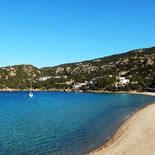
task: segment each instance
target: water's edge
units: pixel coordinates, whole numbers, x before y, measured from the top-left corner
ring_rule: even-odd
[[[123,126],[125,126],[128,121],[134,116],[138,113],[150,106],[154,104],[155,104],[155,103],[151,103],[151,104],[145,106],[131,113],[128,117],[124,119],[122,124],[121,124],[119,128],[116,129],[115,133],[113,133],[113,135],[109,137],[105,143],[101,146],[100,147],[90,151],[90,152],[85,153],[85,155],[90,155],[94,153],[100,151],[98,150],[102,150],[102,149],[107,147],[114,143],[116,141],[117,141],[118,138],[121,137],[121,136],[123,133],[120,134],[120,130],[121,130]],[[153,95],[148,94],[151,96],[155,96],[155,94]]]

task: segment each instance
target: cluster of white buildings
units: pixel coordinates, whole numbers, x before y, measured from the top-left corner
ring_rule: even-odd
[[[82,87],[83,86],[85,86],[89,84],[94,85],[96,80],[104,78],[104,76],[99,76],[101,77],[96,77],[89,81],[85,81],[84,83],[80,83],[73,86],[73,89],[78,89]]]
[[[129,84],[130,82],[130,80],[125,78],[126,77],[117,77],[117,83],[116,81],[113,85],[113,87],[119,88],[117,87],[123,87]],[[82,86],[86,86],[88,84],[92,84],[93,85],[97,79],[104,78],[102,75],[101,77],[97,77],[92,79],[92,80],[84,82],[85,83],[80,83],[73,86],[73,89],[78,89],[82,87]],[[109,77],[112,77],[112,75],[109,75]]]
[[[130,80],[125,78],[126,77],[118,77],[116,78],[117,80],[118,81],[113,84],[113,87],[120,88],[118,87],[123,87],[129,84],[130,82]],[[93,78],[93,79],[89,81],[85,81],[84,83],[79,83],[74,85],[73,88],[74,89],[78,89],[82,87],[83,86],[85,86],[89,84],[94,85],[96,81],[97,80],[103,78],[104,78],[104,76],[100,76],[100,77]],[[67,78],[67,76],[46,76],[39,78],[39,81],[45,81],[52,78],[53,79]],[[112,75],[109,75],[109,77],[112,77]]]

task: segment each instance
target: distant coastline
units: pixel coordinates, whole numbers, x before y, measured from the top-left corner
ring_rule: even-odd
[[[45,90],[41,89],[33,89],[34,92],[40,91],[47,92],[45,91],[58,92],[73,92],[88,93],[103,93],[107,94],[111,93],[122,94],[135,94],[144,95],[155,96],[155,92],[146,92],[130,91],[101,91],[103,90],[99,91],[95,91],[91,90],[87,91],[78,90],[68,89],[43,89]],[[6,91],[5,92],[20,91],[31,91],[28,89],[21,89],[23,90],[19,89],[13,89],[8,88],[4,89],[0,89],[0,92]]]

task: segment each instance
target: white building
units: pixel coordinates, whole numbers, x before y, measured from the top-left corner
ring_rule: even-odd
[[[89,83],[87,82],[83,83],[81,83],[73,86],[74,89],[77,89],[83,86],[85,86]]]
[[[125,78],[126,77],[119,77],[118,79],[119,81],[114,83],[113,86],[117,88],[118,87],[122,87],[128,85],[130,82],[130,80]]]
[[[54,79],[60,79],[62,77],[58,76],[54,76]]]
[[[50,76],[47,76],[39,78],[39,81],[45,81],[51,78]]]
[[[119,82],[123,85],[126,85],[130,83],[130,80],[125,78],[126,77],[119,77],[120,82],[119,80]]]
[[[81,87],[80,83],[79,85],[74,85],[73,88],[76,89],[80,88]]]

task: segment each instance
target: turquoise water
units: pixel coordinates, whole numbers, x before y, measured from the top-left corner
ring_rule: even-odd
[[[34,92],[34,98],[28,98],[28,92],[0,92],[0,155],[41,155],[39,154],[48,155],[76,155],[83,154],[103,145],[114,133],[123,122],[135,111],[155,101],[155,97],[141,95],[121,94],[104,94],[82,93],[49,92]]]

